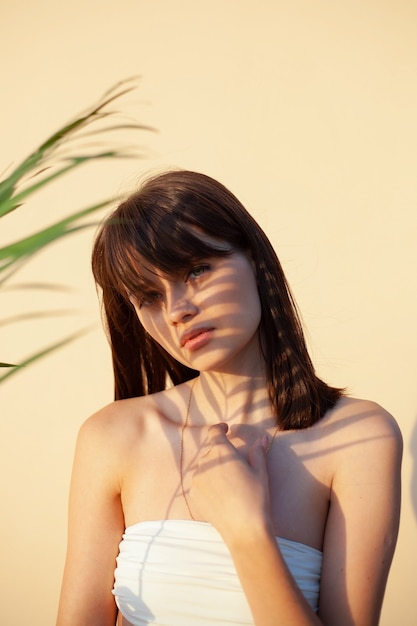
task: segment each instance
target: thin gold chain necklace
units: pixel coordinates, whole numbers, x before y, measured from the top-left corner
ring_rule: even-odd
[[[180,449],[179,459],[180,477],[181,490],[183,498],[187,508],[190,517],[194,522],[195,520],[193,515],[189,504],[186,496],[183,481],[183,468],[184,446],[184,433],[188,425],[191,403],[193,395],[193,391],[197,378],[195,378],[192,383],[189,395],[186,414],[181,430]],[[274,441],[279,430],[279,424],[277,424],[275,428],[269,443],[266,450],[266,455],[268,455],[274,442]]]

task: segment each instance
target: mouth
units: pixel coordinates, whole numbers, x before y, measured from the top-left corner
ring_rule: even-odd
[[[191,351],[195,350],[201,347],[207,343],[210,339],[214,330],[214,329],[210,327],[208,328],[202,328],[191,330],[187,332],[181,337],[180,344],[181,347]]]

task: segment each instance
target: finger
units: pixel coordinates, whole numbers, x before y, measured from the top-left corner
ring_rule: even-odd
[[[202,451],[199,458],[205,461],[210,453],[210,452],[217,457],[229,454],[234,455],[239,454],[236,448],[229,439],[226,433],[227,433],[229,429],[227,423],[219,423],[213,425],[208,428]]]
[[[203,448],[200,454],[200,458],[206,457],[212,450],[212,447],[205,447],[207,448]]]
[[[254,442],[249,451],[249,462],[252,467],[257,473],[262,475],[267,476],[267,452],[269,445],[270,440],[267,434],[262,437]]]
[[[209,446],[221,443],[224,443],[229,441],[226,435],[228,431],[228,425],[225,423],[220,423],[212,425],[208,428],[207,435],[207,443]]]

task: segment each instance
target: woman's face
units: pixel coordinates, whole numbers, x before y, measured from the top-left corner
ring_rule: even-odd
[[[140,322],[153,339],[177,360],[191,368],[201,371],[256,373],[260,363],[258,331],[261,317],[261,307],[252,264],[245,253],[236,251],[224,257],[210,257],[189,268],[186,272],[174,275],[148,271],[141,272],[149,285],[147,291],[131,298]]]

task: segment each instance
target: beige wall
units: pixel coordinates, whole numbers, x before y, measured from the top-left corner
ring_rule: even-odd
[[[109,194],[129,190],[146,171],[173,165],[200,170],[217,177],[237,193],[267,230],[281,258],[304,316],[312,351],[320,373],[334,383],[348,386],[354,395],[376,399],[397,417],[405,438],[403,517],[399,543],[387,591],[382,626],[412,626],[417,620],[414,573],[416,551],[417,479],[416,319],[417,137],[417,4],[409,0],[295,0],[286,3],[280,0],[72,0],[67,2],[8,0],[2,2],[0,29],[1,84],[2,90],[0,171],[21,158],[49,134],[120,79],[141,73],[141,87],[129,100],[129,114],[158,128],[160,133],[131,137],[150,148],[147,160],[95,166],[54,186],[0,226],[0,243]],[[0,387],[1,555],[2,623],[12,626],[45,626],[54,622],[65,548],[67,491],[75,437],[82,420],[112,398],[108,349],[99,326],[99,315],[88,267],[92,232],[51,248],[22,273],[19,280],[61,282],[73,287],[69,293],[1,292],[1,318],[29,309],[68,308],[76,310],[65,318],[0,326],[1,360],[15,360],[42,344],[83,325],[96,325],[87,336]]]

